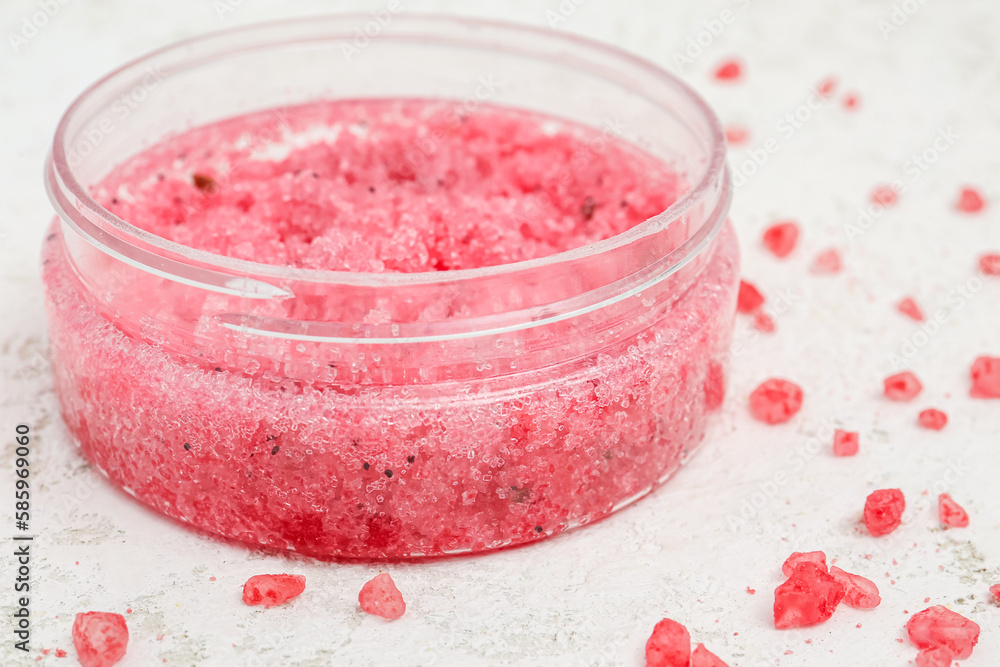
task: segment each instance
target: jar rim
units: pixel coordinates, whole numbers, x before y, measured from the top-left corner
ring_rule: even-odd
[[[484,42],[479,34],[484,28],[502,37],[506,34],[544,40],[601,55],[659,79],[692,106],[706,124],[709,134],[708,161],[699,179],[665,210],[616,235],[586,245],[532,259],[475,268],[405,273],[391,272],[382,273],[316,269],[277,265],[235,258],[187,246],[156,235],[129,223],[98,203],[79,179],[69,162],[68,137],[76,113],[91,99],[138,70],[143,71],[157,60],[236,38],[244,38],[249,48],[279,45],[284,41],[262,41],[258,38],[301,26],[323,31],[326,40],[353,36],[349,28],[372,17],[362,13],[346,13],[279,20],[226,29],[176,42],[131,60],[97,80],[76,97],[58,123],[46,167],[46,189],[57,212],[89,241],[116,256],[113,246],[128,246],[127,256],[147,255],[154,260],[163,252],[181,261],[244,276],[252,275],[290,281],[375,287],[452,283],[534,270],[603,254],[660,231],[684,215],[722,181],[726,186],[716,211],[726,212],[731,197],[724,132],[718,119],[706,101],[679,78],[650,61],[609,44],[570,34],[510,22],[424,13],[413,16],[394,16],[378,39],[393,39],[393,26],[432,29],[463,29],[477,33],[476,42]],[[677,255],[671,269],[676,270],[700,252],[721,228],[725,215],[720,215],[669,254]],[[215,55],[237,52],[233,49]]]

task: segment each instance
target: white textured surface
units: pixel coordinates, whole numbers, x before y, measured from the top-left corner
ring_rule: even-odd
[[[1000,506],[995,492],[1000,440],[1000,402],[968,399],[968,367],[979,354],[1000,355],[1000,279],[984,279],[970,299],[955,290],[975,276],[975,258],[987,247],[1000,252],[1000,47],[1000,10],[993,1],[896,0],[896,7],[916,10],[898,30],[883,37],[878,21],[890,21],[895,7],[889,0],[639,2],[530,0],[476,3],[440,0],[402,2],[406,10],[451,10],[546,25],[548,10],[567,15],[556,27],[616,43],[682,73],[713,104],[725,122],[749,126],[751,149],[774,137],[778,149],[738,192],[732,213],[744,247],[745,274],[771,297],[790,295],[774,336],[758,335],[741,318],[729,400],[716,432],[686,469],[657,493],[609,520],[536,546],[478,558],[388,566],[408,601],[408,615],[391,625],[358,611],[356,591],[379,567],[320,563],[258,553],[196,535],[149,512],[103,482],[76,453],[60,423],[43,350],[45,329],[36,256],[50,211],[41,183],[41,164],[58,117],[80,89],[111,68],[156,46],[205,31],[284,15],[279,3],[260,0],[70,1],[15,53],[8,38],[44,1],[5,0],[0,8],[0,144],[5,150],[0,165],[0,430],[0,535],[12,535],[13,425],[28,421],[35,433],[33,653],[27,658],[11,649],[12,547],[0,549],[1,664],[72,665],[72,614],[91,609],[125,612],[132,639],[123,665],[471,665],[642,665],[644,642],[656,620],[670,615],[733,666],[907,665],[916,656],[903,631],[907,611],[942,603],[980,623],[984,634],[967,666],[1000,664],[1000,607],[988,598],[988,585],[1000,582]],[[822,549],[841,566],[877,581],[884,601],[874,612],[840,608],[831,621],[810,629],[776,632],[769,616],[782,561],[792,550]],[[891,404],[880,398],[881,379],[892,372],[888,357],[919,329],[892,306],[910,293],[930,312],[944,308],[949,318],[909,362],[927,388],[913,404]],[[796,379],[806,390],[805,409],[788,425],[767,428],[748,418],[746,395],[772,374]],[[308,591],[290,606],[263,611],[239,603],[240,585],[252,574],[279,570],[306,574]],[[911,502],[902,528],[878,541],[857,528],[864,498],[872,489],[901,487]],[[901,202],[851,243],[845,231],[876,182],[904,182]],[[802,221],[805,236],[791,258],[779,262],[760,250],[758,235],[770,222],[786,215]],[[810,87],[832,73],[840,83],[836,96],[790,135],[778,122],[807,100]],[[677,66],[673,56],[726,8],[734,19],[691,65]],[[973,517],[969,529],[941,530],[932,500],[945,485]],[[951,208],[960,185],[977,184],[995,204],[976,217],[957,214]],[[948,128],[959,137],[917,179],[905,164]],[[861,455],[839,460],[829,455],[830,423],[861,432]],[[844,250],[845,272],[819,278],[807,272],[812,256],[829,245]],[[742,83],[720,85],[708,73],[729,54],[744,58],[748,75]],[[932,404],[947,411],[952,421],[940,434],[915,427],[916,412]],[[295,2],[294,12],[381,8],[384,2]],[[845,89],[860,94],[860,109],[851,113],[841,106]],[[34,659],[42,648],[64,648],[71,656]],[[818,435],[823,447],[810,451],[810,439]]]

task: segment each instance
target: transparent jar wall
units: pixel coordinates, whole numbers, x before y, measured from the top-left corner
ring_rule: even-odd
[[[64,419],[90,460],[124,490],[169,516],[235,539],[321,555],[384,558],[475,552],[528,542],[601,518],[668,478],[703,437],[707,417],[723,401],[725,352],[731,332],[739,271],[735,237],[724,221],[731,194],[719,124],[698,98],[668,75],[625,54],[563,35],[457,20],[397,16],[388,30],[348,63],[341,49],[353,42],[357,16],[246,28],[165,50],[113,74],[74,104],[57,135],[46,183],[60,217],[44,253],[53,365]],[[674,166],[695,190],[666,212],[613,239],[571,252],[510,266],[437,274],[358,275],[257,265],[185,249],[137,231],[90,201],[86,190],[124,159],[174,132],[243,113],[331,98],[411,97],[465,100],[491,87],[488,103],[520,107],[610,131]],[[413,317],[408,302],[454,305],[454,316],[428,321]],[[384,324],[366,324],[364,315],[378,306],[388,314]]]
[[[522,329],[515,335],[450,347],[457,363],[509,368],[515,340],[532,350],[565,331],[565,324],[550,330],[538,323],[592,310],[660,280],[661,301],[685,292],[705,264],[698,252],[717,231],[729,197],[727,176],[718,172],[684,210],[659,217],[615,247],[605,244],[561,262],[531,262],[504,272],[472,271],[466,277],[390,276],[373,282],[357,276],[286,269],[225,260],[168,244],[153,245],[146,234],[125,232],[111,214],[82,207],[54,170],[50,172],[53,196],[62,206],[66,244],[75,269],[100,309],[125,331],[194,358],[216,358],[225,353],[232,364],[309,377],[301,355],[346,369],[360,365],[349,341],[380,339],[391,345],[379,354],[395,363],[392,379],[353,374],[349,381],[414,382],[423,363],[420,347],[430,341]],[[483,103],[521,107],[603,130],[609,139],[624,138],[672,165],[693,186],[704,177],[712,159],[714,125],[683,88],[665,83],[661,74],[617,52],[504,27],[410,19],[393,23],[391,30],[348,59],[343,49],[353,47],[355,19],[325,19],[305,28],[300,24],[253,29],[155,55],[116,74],[73,109],[53,156],[70,164],[84,188],[94,185],[117,164],[168,135],[235,115],[332,98],[437,98],[458,101],[470,110]],[[277,112],[252,138],[263,152],[292,134]],[[441,321],[417,321],[405,304],[445,302],[456,315]],[[579,341],[608,327],[604,316],[571,318]],[[150,313],[149,294],[159,294],[163,301],[191,305],[182,311]],[[534,356],[520,368],[538,368],[559,361],[562,349]],[[385,324],[362,324],[376,307],[385,312]],[[418,169],[424,147],[415,146],[408,160]],[[633,302],[613,306],[626,318]]]

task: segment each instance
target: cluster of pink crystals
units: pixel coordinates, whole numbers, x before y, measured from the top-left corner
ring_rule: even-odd
[[[685,626],[673,620],[665,618],[657,623],[647,641],[645,650],[646,658],[646,667],[728,667],[726,663],[700,643],[692,651],[690,634]]]
[[[782,573],[787,577],[786,581],[776,588],[773,608],[775,628],[782,629],[809,626],[828,620],[842,601],[854,608],[869,609],[878,606],[881,601],[877,586],[867,578],[847,572],[835,566],[827,567],[825,552],[820,551],[807,552],[796,552],[790,555],[782,565]]]
[[[922,667],[949,666],[953,660],[968,658],[979,639],[980,629],[978,624],[938,604],[913,615],[906,624],[906,629],[912,643],[921,650],[916,663]]]

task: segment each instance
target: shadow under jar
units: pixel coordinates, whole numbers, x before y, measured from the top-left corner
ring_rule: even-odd
[[[721,128],[706,103],[673,76],[624,52],[563,34],[463,19],[397,16],[360,50],[354,38],[370,17],[338,16],[275,23],[223,32],[171,46],[124,66],[92,86],[73,103],[58,127],[45,178],[57,215],[43,250],[52,361],[63,418],[85,454],[109,479],[145,504],[195,527],[248,543],[316,555],[377,559],[479,552],[530,542],[601,518],[646,494],[675,471],[705,434],[706,420],[722,404],[739,271],[738,245],[726,218],[731,192]],[[490,105],[530,112],[589,130],[596,160],[607,141],[630,146],[668,167],[684,186],[667,209],[609,238],[526,261],[448,271],[362,273],[265,264],[185,246],[141,229],[100,203],[94,191],[119,165],[175,136],[230,119],[336,100],[407,100],[445,100],[473,113]],[[287,143],[304,128],[293,122],[259,138],[263,145]]]

